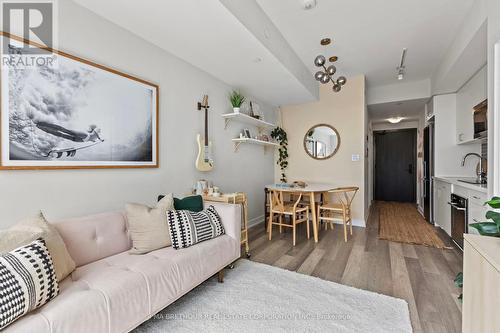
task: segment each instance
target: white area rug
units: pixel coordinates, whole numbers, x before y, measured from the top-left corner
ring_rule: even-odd
[[[350,287],[274,267],[239,259],[233,270],[226,270],[226,276],[222,284],[218,283],[216,278],[210,279],[162,311],[153,318],[136,329],[135,333],[180,332],[360,332],[412,332],[407,301]]]

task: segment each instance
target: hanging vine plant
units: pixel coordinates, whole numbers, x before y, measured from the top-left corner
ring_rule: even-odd
[[[286,183],[287,179],[286,177],[285,170],[288,165],[287,157],[288,159],[288,148],[287,150],[288,143],[287,134],[285,130],[280,127],[277,127],[272,130],[270,135],[273,139],[277,140],[280,146],[278,150],[279,155],[278,158],[277,165],[279,165],[281,170],[281,182]]]

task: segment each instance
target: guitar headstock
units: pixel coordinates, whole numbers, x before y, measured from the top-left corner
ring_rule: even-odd
[[[203,99],[202,102],[198,102],[197,104],[198,106],[198,110],[202,110],[203,109],[207,110],[209,108],[208,101],[208,95],[203,95]]]

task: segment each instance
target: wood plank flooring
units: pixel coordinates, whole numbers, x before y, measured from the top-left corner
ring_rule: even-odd
[[[451,250],[399,243],[378,239],[379,208],[374,203],[366,228],[354,227],[353,234],[345,244],[343,237],[343,231],[340,225],[335,226],[335,230],[320,230],[320,241],[316,245],[311,237],[308,241],[304,224],[297,229],[297,245],[293,248],[291,230],[280,234],[277,227],[273,231],[273,239],[269,242],[262,224],[250,229],[249,234],[252,260],[347,285],[405,299],[409,305],[411,319],[414,332],[461,332],[461,305],[456,299],[461,290],[453,285],[454,274],[462,270],[462,253],[456,249]],[[447,245],[452,246],[450,238],[439,228],[439,235]]]

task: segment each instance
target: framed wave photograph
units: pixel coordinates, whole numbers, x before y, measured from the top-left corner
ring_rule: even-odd
[[[43,55],[33,60],[34,56],[24,52],[26,43],[34,47],[38,44],[13,36],[2,34],[1,39],[9,38],[7,44],[2,40],[1,94],[0,141],[0,169],[65,169],[88,168],[151,168],[158,167],[158,86],[143,80],[68,54],[52,49],[49,56]]]

